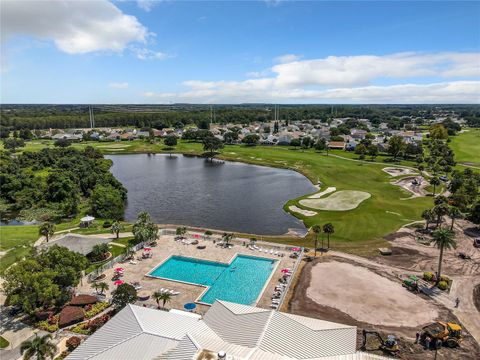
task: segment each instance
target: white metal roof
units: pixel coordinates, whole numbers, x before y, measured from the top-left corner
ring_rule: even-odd
[[[251,360],[321,359],[330,360],[371,360],[355,353],[356,331],[355,327],[263,309],[221,301],[216,301],[202,320],[176,312],[166,312],[133,305],[128,305],[66,358],[70,360],[88,359],[95,360],[122,360],[151,359],[162,360],[195,358],[202,349],[216,353],[223,350],[234,359]]]

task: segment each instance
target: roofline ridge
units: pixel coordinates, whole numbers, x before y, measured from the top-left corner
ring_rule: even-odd
[[[347,324],[334,323],[339,325],[344,325],[344,327],[331,328],[325,329],[313,329],[310,327],[288,316],[289,315],[299,316],[304,317],[300,315],[299,315],[281,312],[276,313],[280,314],[285,317],[311,330],[316,332],[321,331],[328,331],[342,329],[357,328],[356,326],[346,325]],[[306,317],[306,318],[323,321],[333,323],[329,321],[318,319]]]
[[[256,347],[259,347],[262,342],[264,337],[265,337],[266,331],[274,315],[275,311],[273,310],[269,310],[270,312],[269,316],[263,328],[262,332],[259,337],[256,343]]]
[[[234,311],[224,304],[225,302],[226,301],[218,300],[216,302],[220,303],[220,304],[232,313],[238,316],[247,315],[257,313],[261,313],[273,311],[269,309],[265,309],[253,306],[241,304],[233,303],[234,304],[249,307],[260,310],[262,311],[258,311],[247,313],[241,313],[243,314],[235,313]],[[229,303],[231,302],[227,302],[225,303]]]

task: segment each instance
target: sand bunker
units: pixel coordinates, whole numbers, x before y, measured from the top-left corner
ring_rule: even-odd
[[[413,174],[416,172],[411,169],[405,168],[397,168],[391,167],[387,167],[382,169],[385,172],[394,177],[402,175],[406,175]]]
[[[325,195],[333,192],[337,190],[336,189],[335,187],[329,187],[322,192],[316,193],[308,197],[310,199],[316,199],[320,198]]]
[[[312,280],[307,290],[307,296],[318,304],[331,307],[339,310],[359,321],[377,325],[390,326],[414,327],[434,321],[438,314],[435,307],[422,298],[404,289],[400,284],[383,277],[363,267],[341,262],[323,262],[312,266]]]
[[[289,210],[294,212],[299,213],[305,216],[309,217],[317,215],[317,212],[313,211],[305,210],[300,208],[296,206],[289,206]]]
[[[426,194],[424,190],[424,188],[428,186],[430,184],[424,178],[420,176],[415,177],[411,176],[413,177],[408,177],[392,182],[393,185],[395,185],[399,186],[413,194],[412,197],[415,197],[426,196]],[[416,185],[412,182],[416,179],[417,181],[417,185]]]
[[[371,194],[366,192],[360,191],[347,190],[343,190],[334,193],[326,198],[314,199],[303,199],[299,201],[300,204],[307,207],[319,210],[340,211],[345,211],[355,209],[362,202],[367,199],[371,197]]]

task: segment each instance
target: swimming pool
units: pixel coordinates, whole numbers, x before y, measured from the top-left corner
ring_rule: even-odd
[[[217,299],[249,305],[255,303],[266,283],[276,266],[278,260],[244,255],[236,255],[233,260],[229,264],[192,258],[180,256],[172,256],[159,265],[148,274],[149,276],[189,283],[208,287],[207,291],[203,293],[198,301],[207,304],[213,304]]]

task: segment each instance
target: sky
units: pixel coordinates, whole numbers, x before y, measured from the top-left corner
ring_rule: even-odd
[[[317,103],[322,104],[355,103],[480,103],[480,1],[401,1],[330,1],[156,1],[146,0],[130,1],[84,0],[80,1],[20,0],[1,0],[1,48],[0,103],[96,104],[125,103],[167,104],[172,103]]]

